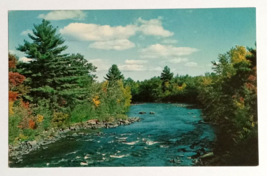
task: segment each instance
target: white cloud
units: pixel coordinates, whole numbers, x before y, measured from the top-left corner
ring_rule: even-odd
[[[167,44],[176,44],[177,42],[177,40],[171,39],[164,39],[162,42],[162,43]]]
[[[86,13],[80,10],[55,10],[57,11],[52,11],[47,14],[41,14],[37,17],[40,18],[42,18],[48,20],[58,20],[75,19],[81,20],[84,19],[86,17]]]
[[[131,65],[133,64],[129,65],[125,64],[126,65],[120,65],[118,66],[121,71],[145,71],[146,69],[144,65]]]
[[[20,35],[26,35],[27,36],[29,34],[33,35],[33,34],[32,30],[26,29],[28,30],[23,31]]]
[[[145,60],[126,60],[125,63],[131,65],[138,65],[147,63],[147,61]]]
[[[186,58],[173,58],[175,59],[170,59],[169,62],[172,63],[179,63],[188,61],[188,59]]]
[[[28,58],[24,57],[20,57],[22,58],[19,58],[19,61],[27,63],[28,62],[32,61],[33,59]]]
[[[199,65],[195,62],[187,62],[185,65],[185,66],[190,67],[197,67]]]
[[[97,67],[97,71],[108,71],[108,70],[111,65],[108,64],[108,63],[101,59],[90,59],[92,60],[88,60],[88,62],[93,64],[93,65]]]
[[[174,33],[164,29],[162,25],[161,19],[163,18],[159,17],[158,19],[144,20],[141,18],[140,18],[136,21],[138,28],[138,30],[142,32],[145,35],[152,35],[156,36],[169,37],[173,35]]]
[[[131,36],[135,35],[136,30],[136,26],[132,25],[128,25],[124,27],[120,26],[112,27],[108,25],[103,25],[103,26],[95,24],[75,23],[71,23],[67,26],[66,26],[62,29],[60,29],[60,34],[64,35],[73,39],[87,41],[105,41],[110,40],[127,39]]]
[[[145,35],[150,35],[164,37],[168,37],[173,35],[173,33],[164,29],[162,26],[161,18],[148,20],[144,20],[140,18],[133,24],[124,26],[120,26],[100,25],[96,24],[76,23],[71,23],[60,30],[60,33],[70,40],[85,41],[96,41],[96,43],[91,44],[90,47],[100,49],[114,49],[119,50],[126,49],[134,47],[133,43],[129,41],[129,37],[136,35],[137,33],[141,33],[141,39]],[[124,47],[118,46],[120,47],[112,47],[111,45],[120,43],[119,45],[123,43],[126,44]]]
[[[105,41],[101,41],[95,42],[89,45],[90,48],[100,49],[107,50],[124,50],[135,47],[135,44],[130,41],[126,39],[121,39],[123,40],[117,40]]]
[[[171,45],[167,45],[155,44],[141,50],[141,57],[144,58],[173,58],[179,56],[185,55],[189,55],[197,51],[199,51],[195,48],[185,47],[175,47]]]

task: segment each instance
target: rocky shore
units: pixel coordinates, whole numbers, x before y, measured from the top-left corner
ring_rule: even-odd
[[[132,123],[141,121],[142,120],[138,117],[133,117],[126,120],[119,119],[111,122],[101,121],[100,121],[96,119],[89,120],[85,122],[73,124],[72,126],[63,128],[53,128],[48,131],[44,131],[41,140],[27,141],[21,141],[16,145],[9,145],[9,157],[17,163],[21,162],[23,160],[22,156],[28,154],[33,151],[38,150],[44,150],[48,148],[46,145],[53,143],[54,143],[60,139],[69,136],[90,135],[90,133],[85,133],[80,131],[80,130],[85,129],[89,129],[110,128],[114,128],[123,125],[129,125]]]

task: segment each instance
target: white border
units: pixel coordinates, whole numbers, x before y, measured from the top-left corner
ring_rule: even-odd
[[[73,1],[59,0],[1,0],[0,5],[0,18],[1,22],[0,33],[0,58],[1,62],[0,67],[0,113],[0,135],[1,139],[0,146],[0,175],[5,176],[23,176],[60,175],[64,176],[73,175],[96,175],[100,176],[105,175],[111,176],[124,175],[130,176],[135,175],[157,176],[158,175],[201,175],[205,176],[212,175],[221,176],[226,175],[230,176],[245,175],[253,176],[266,175],[267,157],[266,158],[267,145],[266,134],[267,125],[266,121],[267,117],[266,109],[267,81],[267,71],[266,67],[267,63],[266,45],[267,37],[267,16],[266,12],[267,4],[267,0],[192,0],[188,1],[174,0],[114,0],[77,0]],[[60,168],[44,169],[34,168],[10,169],[7,162],[8,154],[7,134],[8,130],[8,102],[8,87],[7,83],[8,73],[8,64],[7,60],[8,46],[8,10],[52,10],[77,9],[81,10],[98,9],[152,9],[185,8],[222,8],[224,7],[256,7],[257,19],[257,30],[258,86],[259,127],[260,151],[260,165],[257,167],[135,167],[105,168],[101,167],[87,168]]]

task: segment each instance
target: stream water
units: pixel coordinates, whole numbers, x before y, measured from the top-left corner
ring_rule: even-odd
[[[80,167],[121,166],[189,166],[194,165],[194,161],[191,157],[196,154],[199,149],[204,149],[206,153],[212,150],[211,144],[215,137],[214,130],[212,126],[208,124],[201,124],[197,123],[201,119],[201,110],[192,108],[185,104],[146,103],[148,104],[131,105],[128,117],[138,117],[142,118],[142,122],[136,122],[130,125],[107,129],[82,130],[90,135],[73,137],[69,136],[47,146],[48,148],[35,151],[23,156],[23,161],[19,163],[12,163],[10,167]],[[145,111],[147,114],[137,114],[141,111]],[[149,114],[150,110],[156,114]],[[193,143],[198,143],[192,146]]]

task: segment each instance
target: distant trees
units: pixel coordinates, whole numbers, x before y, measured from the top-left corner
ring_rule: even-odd
[[[120,80],[124,79],[124,77],[120,71],[116,64],[113,64],[106,75],[106,77],[103,77],[108,81],[116,81],[122,79]]]

